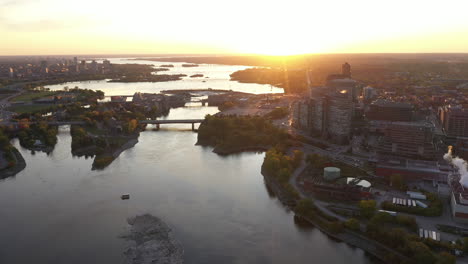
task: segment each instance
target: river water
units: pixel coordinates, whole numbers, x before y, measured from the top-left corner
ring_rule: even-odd
[[[230,74],[236,71],[251,68],[247,66],[218,65],[208,64],[199,64],[199,67],[181,67],[185,63],[175,62],[159,62],[143,60],[131,60],[127,58],[115,58],[109,59],[112,64],[124,64],[128,63],[147,64],[153,65],[157,67],[164,64],[171,64],[175,66],[167,71],[158,72],[157,74],[185,74],[188,76],[179,81],[163,82],[157,82],[153,83],[147,82],[123,83],[108,83],[106,80],[94,81],[70,82],[65,84],[49,85],[44,87],[54,90],[60,90],[67,86],[70,88],[77,87],[104,91],[106,96],[117,95],[133,95],[134,92],[156,93],[163,90],[182,89],[209,89],[207,88],[229,90],[259,94],[266,93],[283,93],[283,89],[274,86],[248,83],[240,83],[236,81],[230,81]],[[196,74],[203,74],[205,77],[191,78],[190,76]]]
[[[130,230],[126,220],[136,215],[149,213],[162,219],[173,229],[174,236],[182,245],[185,251],[185,263],[336,263],[372,263],[363,251],[332,240],[315,228],[295,222],[293,213],[283,206],[266,187],[260,169],[265,154],[259,153],[246,153],[224,157],[212,152],[212,148],[195,146],[197,134],[191,130],[191,124],[177,125],[162,125],[159,131],[148,130],[141,133],[138,144],[122,153],[110,166],[101,171],[91,171],[92,159],[72,157],[69,127],[60,127],[57,145],[51,154],[37,152],[33,154],[20,146],[17,140],[12,141],[26,160],[27,167],[14,177],[0,180],[0,263],[11,264],[33,263],[40,264],[123,263],[123,252],[129,244],[121,236]],[[168,119],[199,118],[218,112],[216,108],[193,104],[186,107],[171,110]],[[130,200],[120,200],[122,193],[130,193]]]

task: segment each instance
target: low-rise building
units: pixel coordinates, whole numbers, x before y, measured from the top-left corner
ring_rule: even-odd
[[[322,175],[317,171],[315,171],[309,176],[303,179],[303,185],[304,191],[313,193],[314,195],[323,196],[331,199],[348,201],[351,200],[357,200],[368,199],[372,197],[370,183],[364,187],[361,183],[359,179],[354,179],[348,180],[349,178],[345,177],[341,177],[339,168],[331,167],[325,167]]]
[[[379,156],[374,160],[375,164],[375,172],[377,176],[382,177],[389,178],[393,175],[401,175],[405,181],[415,181],[426,180],[436,182],[447,183],[447,171],[443,171],[441,168],[440,162],[436,161],[413,160],[391,156]]]
[[[133,96],[133,100],[132,98],[133,103],[134,103],[148,107],[153,107],[153,106],[157,107],[158,111],[162,113],[163,112],[168,112],[170,108],[169,103],[167,98],[164,94],[148,93],[144,93],[136,92]]]

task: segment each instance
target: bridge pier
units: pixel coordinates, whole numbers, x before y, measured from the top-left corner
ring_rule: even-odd
[[[156,124],[156,130],[159,131],[160,129],[160,124]]]
[[[192,123],[192,131],[195,131],[195,123]]]

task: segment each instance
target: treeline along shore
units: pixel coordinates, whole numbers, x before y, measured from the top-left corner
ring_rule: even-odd
[[[444,243],[420,238],[412,234],[418,228],[414,218],[407,216],[395,216],[382,212],[377,212],[371,200],[364,200],[358,203],[361,212],[359,220],[352,217],[343,219],[327,213],[314,203],[312,199],[300,192],[290,182],[294,180],[293,175],[297,174],[307,166],[317,166],[313,155],[305,159],[304,154],[298,148],[302,145],[286,132],[272,125],[270,121],[264,118],[256,116],[212,116],[208,115],[199,128],[198,140],[197,144],[214,147],[214,152],[222,155],[240,152],[244,149],[248,150],[253,149],[263,150],[267,149],[261,171],[268,187],[278,198],[285,205],[295,212],[296,216],[312,224],[331,237],[348,244],[362,249],[385,263],[452,263],[454,256],[445,252],[452,247]]]

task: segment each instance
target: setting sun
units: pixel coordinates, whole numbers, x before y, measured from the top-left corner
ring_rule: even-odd
[[[374,52],[412,52],[417,44],[424,41],[421,52],[468,52],[468,22],[464,12],[468,7],[467,1],[450,0],[442,6],[439,1],[394,1],[384,4],[373,1],[290,1],[286,3],[266,1],[236,1],[226,6],[225,2],[209,0],[195,1],[162,1],[135,0],[130,4],[126,1],[97,1],[85,0],[80,3],[54,0],[45,0],[40,2],[26,1],[0,1],[0,33],[3,37],[0,46],[0,52],[4,54],[125,53],[253,53],[273,55],[286,55],[306,53],[366,52],[370,49]],[[47,2],[49,9],[40,9]]]

